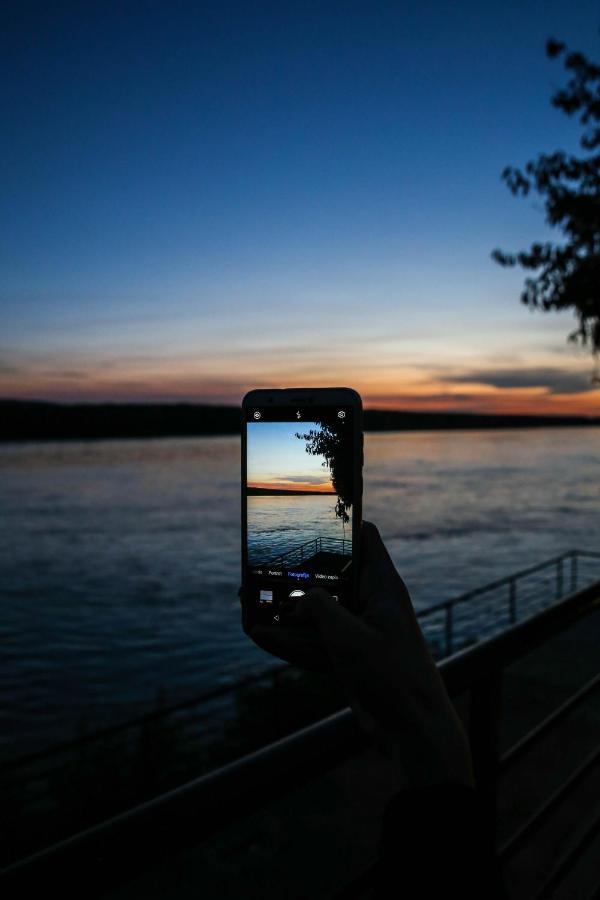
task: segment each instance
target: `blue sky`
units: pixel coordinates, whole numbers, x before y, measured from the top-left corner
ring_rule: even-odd
[[[290,423],[286,422],[264,422],[260,423],[248,422],[247,427],[247,479],[249,483],[292,489],[314,489],[325,484],[331,492],[331,481],[329,468],[323,466],[324,458],[306,453],[306,442],[295,435],[307,433],[319,427],[313,422]]]
[[[600,21],[598,2],[423,3],[8,3],[4,12],[1,61],[2,137],[0,265],[0,395],[72,399],[181,399],[236,402],[249,387],[273,384],[349,384],[361,390],[368,405],[487,409],[541,408],[558,411],[592,408],[599,396],[589,386],[590,360],[565,342],[571,317],[532,315],[517,302],[522,275],[498,268],[489,258],[492,248],[517,249],[547,234],[539,201],[513,199],[498,177],[506,163],[523,163],[541,150],[576,149],[577,127],[549,105],[550,94],[564,80],[560,63],[545,59],[544,41],[552,35],[597,58]]]

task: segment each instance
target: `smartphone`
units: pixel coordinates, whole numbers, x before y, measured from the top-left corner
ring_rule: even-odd
[[[339,603],[352,610],[358,610],[358,554],[362,504],[362,476],[363,454],[362,403],[358,392],[348,388],[312,388],[308,389],[261,389],[248,392],[242,402],[242,587],[243,621],[246,629],[255,623],[277,627],[285,624],[299,599],[314,586],[324,587]]]

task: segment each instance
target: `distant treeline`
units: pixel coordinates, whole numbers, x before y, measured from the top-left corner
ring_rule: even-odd
[[[236,407],[186,403],[150,403],[64,404],[33,401],[0,400],[0,440],[8,441],[29,440],[52,440],[215,435],[240,433],[240,409]],[[368,431],[462,429],[473,429],[600,425],[600,417],[493,415],[444,412],[406,412],[366,410],[364,414],[364,428]]]
[[[260,488],[249,486],[247,489],[247,496],[267,496],[310,495],[329,496],[336,494],[332,491],[302,490],[280,489]]]

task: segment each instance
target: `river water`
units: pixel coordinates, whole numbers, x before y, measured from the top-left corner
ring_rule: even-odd
[[[335,514],[336,495],[308,495],[288,496],[249,496],[247,500],[248,530],[248,560],[250,565],[257,566],[296,550],[302,545],[314,542],[316,537],[334,542],[333,546],[341,547],[344,539],[351,548],[352,522],[346,524]]]
[[[2,661],[0,688],[0,755],[7,759],[72,737],[84,724],[91,729],[141,713],[152,705],[159,690],[169,704],[268,665],[270,659],[244,636],[239,625],[239,440],[234,437],[0,445],[0,650]],[[410,590],[416,607],[420,609],[571,548],[600,550],[600,428],[366,434],[364,516],[376,522]]]

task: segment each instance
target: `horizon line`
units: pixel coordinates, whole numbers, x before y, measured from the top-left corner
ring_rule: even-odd
[[[0,396],[0,403],[65,407],[77,407],[81,406],[96,407],[108,406],[143,407],[205,407],[213,409],[232,410],[240,411],[242,403],[224,402],[216,402],[208,400],[177,400],[169,399],[163,400],[149,399],[123,400],[119,399],[101,400],[58,400],[32,397],[28,398]],[[363,412],[377,412],[375,413],[433,416],[444,415],[458,415],[470,418],[480,416],[496,418],[576,419],[600,420],[600,413],[596,415],[582,412],[564,413],[545,412],[541,413],[527,412],[491,412],[484,410],[467,410],[458,408],[420,409],[407,407],[377,406],[364,405]]]

